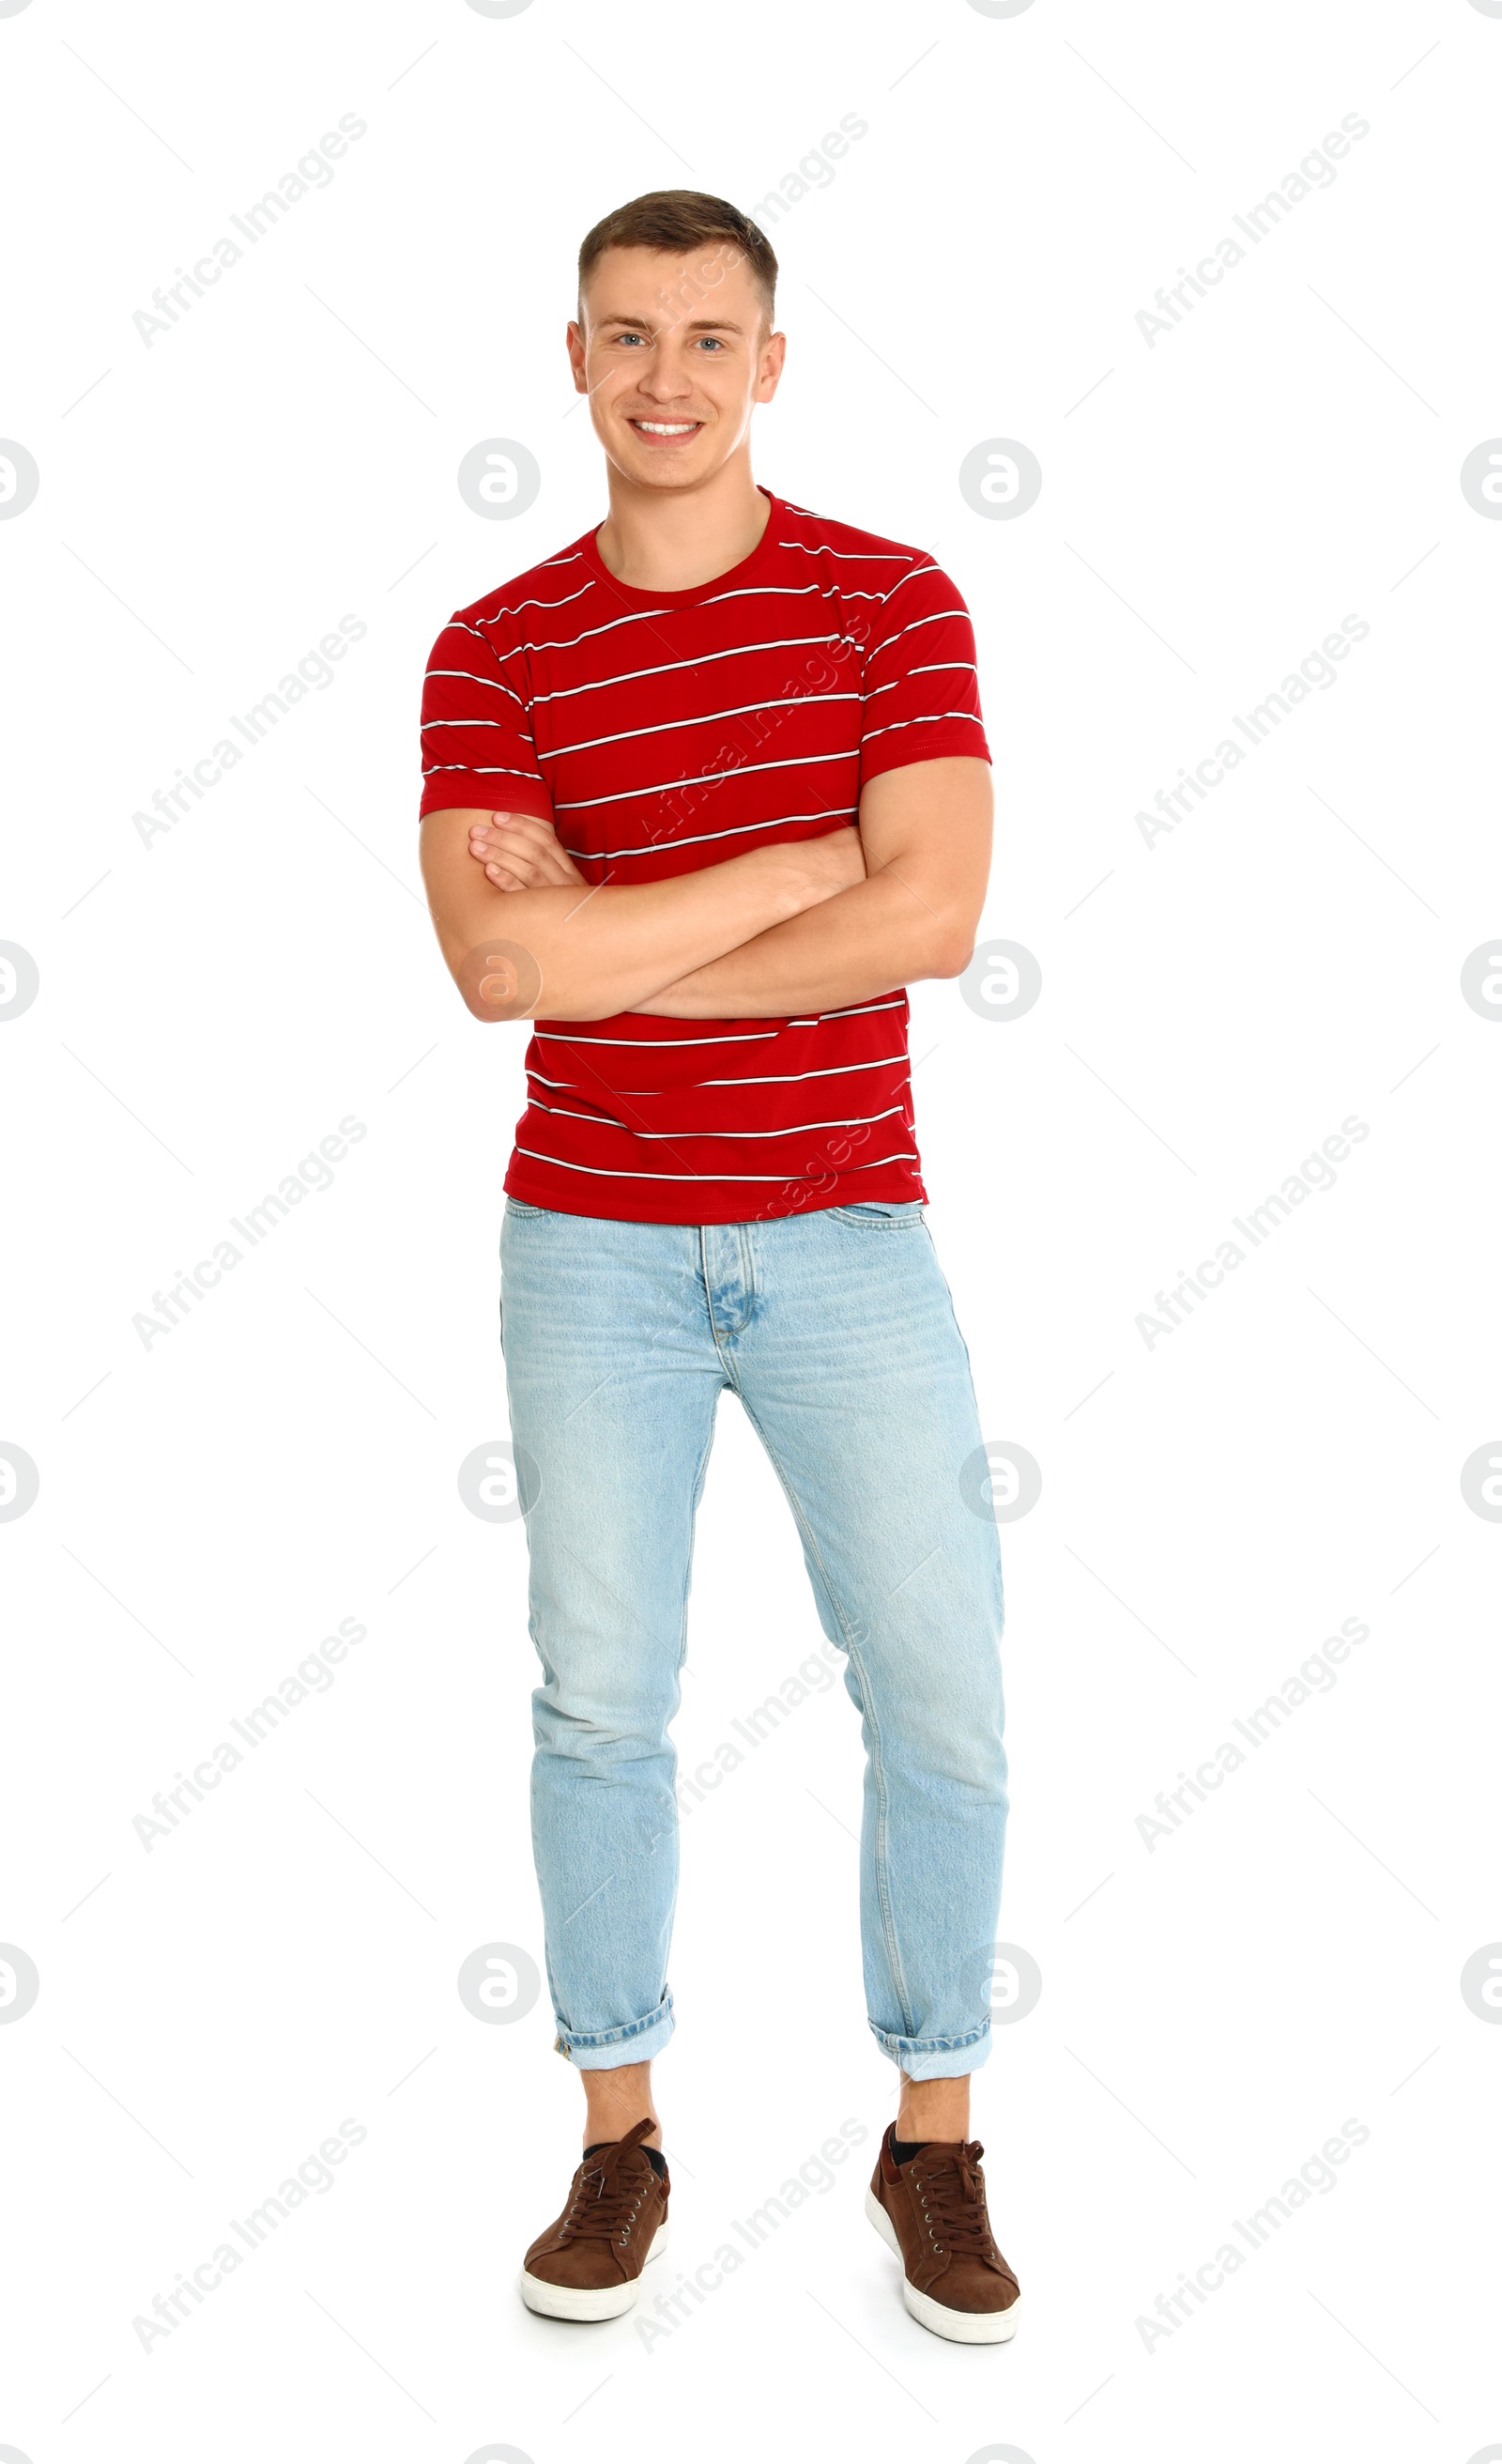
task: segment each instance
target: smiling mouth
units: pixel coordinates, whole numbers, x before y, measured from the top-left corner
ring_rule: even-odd
[[[628,422],[638,433],[654,441],[672,443],[687,438],[698,432],[704,424],[699,421],[663,421],[633,417]]]

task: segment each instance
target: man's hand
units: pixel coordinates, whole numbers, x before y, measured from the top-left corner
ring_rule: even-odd
[[[498,812],[471,824],[468,839],[469,853],[482,867],[491,885],[506,891],[551,886],[586,885],[583,876],[558,843],[553,825],[530,814]]]
[[[858,831],[843,825],[812,840],[768,844],[690,872],[649,883],[612,879],[590,890],[546,823],[534,817],[453,806],[424,816],[420,860],[443,956],[472,1015],[483,1020],[542,1015],[558,1020],[599,1021],[641,1006],[667,986],[812,907],[833,901],[865,881]]]
[[[634,1006],[648,1015],[685,1019],[790,1016],[857,1003],[924,979],[956,977],[969,961],[985,899],[991,835],[991,780],[988,763],[973,756],[942,756],[882,774],[863,788],[859,812],[863,866],[835,883],[836,893],[795,918],[781,922]],[[839,831],[815,843],[834,862],[848,860],[850,832]]]
[[[503,892],[546,886],[586,885],[585,879],[558,842],[553,824],[528,814],[497,812],[470,825],[468,852],[482,866],[489,880]],[[795,842],[798,864],[817,887],[820,896],[832,895],[865,879],[867,870],[859,829],[848,827],[835,829],[818,838]]]

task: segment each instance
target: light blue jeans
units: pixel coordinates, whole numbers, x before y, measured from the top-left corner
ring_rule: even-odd
[[[581,2069],[652,2059],[674,2032],[666,1971],[678,1876],[676,1754],[667,1731],[680,1703],[693,1528],[722,1389],[734,1389],[768,1453],[795,1514],[823,1630],[845,1658],[844,1683],[861,1716],[866,1756],[860,1871],[863,1968],[869,2023],[882,2048],[915,2079],[969,2073],[986,2059],[1008,1793],[999,1651],[1004,1608],[996,1529],[968,1462],[982,1445],[967,1353],[920,1204],[852,1204],[755,1221],[700,1226],[584,1218],[508,1201],[501,1242],[503,1352],[527,1514],[532,1633],[545,1679],[534,1694],[533,1837],[558,2046]]]

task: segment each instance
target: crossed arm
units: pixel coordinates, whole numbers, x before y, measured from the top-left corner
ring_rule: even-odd
[[[460,808],[428,814],[422,826],[422,868],[442,952],[473,1015],[487,1020],[542,1014],[559,1020],[596,1020],[629,1011],[683,1019],[795,1015],[810,1008],[841,1007],[925,978],[957,976],[969,960],[985,895],[990,852],[991,799],[990,765],[975,757],[944,757],[882,774],[862,790],[857,828],[752,851],[665,882],[588,886],[544,820]]]

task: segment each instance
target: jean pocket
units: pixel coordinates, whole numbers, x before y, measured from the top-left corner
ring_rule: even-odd
[[[550,1211],[533,1205],[521,1202],[508,1196],[505,1200],[505,1213],[508,1218],[526,1220],[539,1220]]]
[[[923,1222],[924,1201],[860,1201],[838,1206],[829,1211],[841,1220],[863,1227],[896,1229]]]

